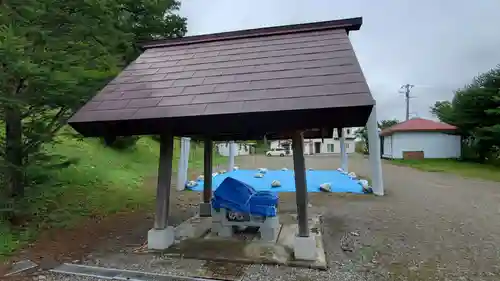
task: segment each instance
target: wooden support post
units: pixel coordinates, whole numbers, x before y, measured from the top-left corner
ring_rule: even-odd
[[[168,226],[169,206],[170,191],[171,187],[172,166],[173,148],[173,144],[174,140],[173,135],[169,134],[162,134],[160,137],[160,151],[158,175],[157,189],[156,204],[156,212],[154,224],[154,229],[164,229]]]
[[[306,177],[306,171],[304,155],[304,144],[302,132],[296,131],[293,135],[292,141],[293,153],[293,159],[295,179],[296,193],[296,199],[299,231],[298,236],[301,237],[309,237],[308,214],[308,199]]]
[[[369,160],[371,168],[372,174],[372,185],[373,193],[380,196],[384,195],[384,187],[382,175],[381,153],[380,144],[380,138],[378,130],[378,125],[376,113],[376,106],[374,106],[368,120],[367,125],[369,148]]]
[[[212,140],[208,138],[206,138],[204,142],[204,181],[203,198],[203,202],[206,203],[210,203],[210,202],[212,195]]]

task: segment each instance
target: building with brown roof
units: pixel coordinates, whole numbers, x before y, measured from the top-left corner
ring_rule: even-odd
[[[459,158],[461,155],[461,137],[457,133],[457,128],[449,124],[434,121],[421,118],[414,118],[395,125],[381,131],[380,135],[382,138],[382,157],[393,159],[412,159],[435,158]]]

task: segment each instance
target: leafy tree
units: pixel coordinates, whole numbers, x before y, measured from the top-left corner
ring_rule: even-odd
[[[122,151],[135,147],[136,142],[140,139],[138,136],[132,136],[126,137],[118,136],[120,137],[112,138],[103,138],[103,143],[107,146],[116,150],[121,151]]]
[[[480,162],[497,159],[500,146],[500,66],[497,67],[474,78],[471,84],[467,85],[463,88],[456,91],[452,101],[436,102],[430,111],[441,121],[457,126],[464,137],[465,144],[471,147],[474,153],[471,158],[474,158]]]
[[[186,20],[175,13],[180,8],[180,2],[176,0],[121,0],[117,1],[110,1],[115,3],[119,15],[118,19],[119,29],[127,34],[131,36],[131,41],[121,41],[122,50],[126,50],[122,54],[124,55],[123,60],[126,64],[135,59],[140,52],[138,45],[130,44],[132,42],[139,42],[148,41],[156,39],[169,38],[175,38],[184,36],[187,31]]]
[[[454,115],[452,104],[450,101],[437,101],[431,108],[431,113],[435,116],[442,122],[446,123],[451,124],[455,123],[453,113]]]
[[[401,122],[396,119],[391,119],[393,120],[383,120],[379,122],[378,123],[378,128],[380,128],[382,130],[393,126]]]
[[[48,161],[50,157],[44,154],[42,148],[43,144],[54,141],[54,137],[72,113],[86,101],[124,66],[136,57],[140,50],[134,44],[140,40],[182,36],[186,30],[185,20],[172,12],[179,8],[179,2],[172,0],[98,0],[76,1],[41,0],[5,0],[0,7],[0,113],[5,129],[0,138],[0,154],[2,158],[9,194],[22,196],[24,192],[26,167],[33,163],[43,163]]]
[[[369,153],[368,137],[368,133],[366,125],[365,127],[361,128],[356,131],[356,137],[361,140],[365,148],[364,153]],[[377,123],[379,129],[383,130],[387,128],[391,127],[401,122],[396,119],[391,119],[393,120],[382,120],[378,122]]]

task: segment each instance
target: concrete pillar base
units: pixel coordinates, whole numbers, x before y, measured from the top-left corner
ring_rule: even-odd
[[[316,236],[302,237],[296,236],[294,242],[294,256],[296,260],[301,260],[312,261],[316,260],[317,256]]]
[[[186,223],[188,224],[183,224],[181,225],[182,227],[179,226],[175,228],[175,239],[178,240],[183,240],[187,238],[193,238],[195,235],[195,231],[196,233],[195,227],[190,223]]]
[[[233,230],[232,226],[222,226],[219,228],[218,235],[220,237],[229,238],[233,236]]]
[[[275,228],[270,228],[260,227],[260,229],[259,231],[261,236],[261,240],[264,241],[271,242],[275,242],[278,238],[279,230],[280,230],[279,226]]]
[[[212,214],[212,223],[211,232],[215,233],[219,233],[222,227],[222,217],[221,212],[217,212],[217,211],[213,209],[211,210]]]
[[[163,229],[154,229],[154,228],[148,231],[148,249],[155,250],[164,250],[171,246],[174,242],[175,235],[173,226],[168,226],[167,228]]]
[[[211,217],[212,213],[211,215],[212,208],[210,203],[200,203],[200,217]]]

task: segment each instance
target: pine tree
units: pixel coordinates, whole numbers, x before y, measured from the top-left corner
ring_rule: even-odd
[[[138,55],[139,49],[136,44],[140,40],[146,40],[155,38],[183,36],[186,31],[185,19],[173,13],[179,6],[178,1],[166,0],[124,0],[120,1],[102,0],[71,1],[53,0],[5,0],[0,7],[0,113],[5,130],[0,139],[0,152],[5,170],[6,181],[10,194],[20,196],[24,194],[25,168],[31,163],[45,162],[48,158],[41,149],[43,144],[53,141],[56,134],[73,112],[91,97],[126,65]]]
[[[438,102],[431,108],[431,112],[442,121],[457,126],[464,137],[465,144],[470,147],[474,155],[465,155],[482,163],[487,160],[497,160],[500,153],[500,65],[498,67],[480,75],[474,79],[472,83],[456,91],[454,97],[451,102]]]

